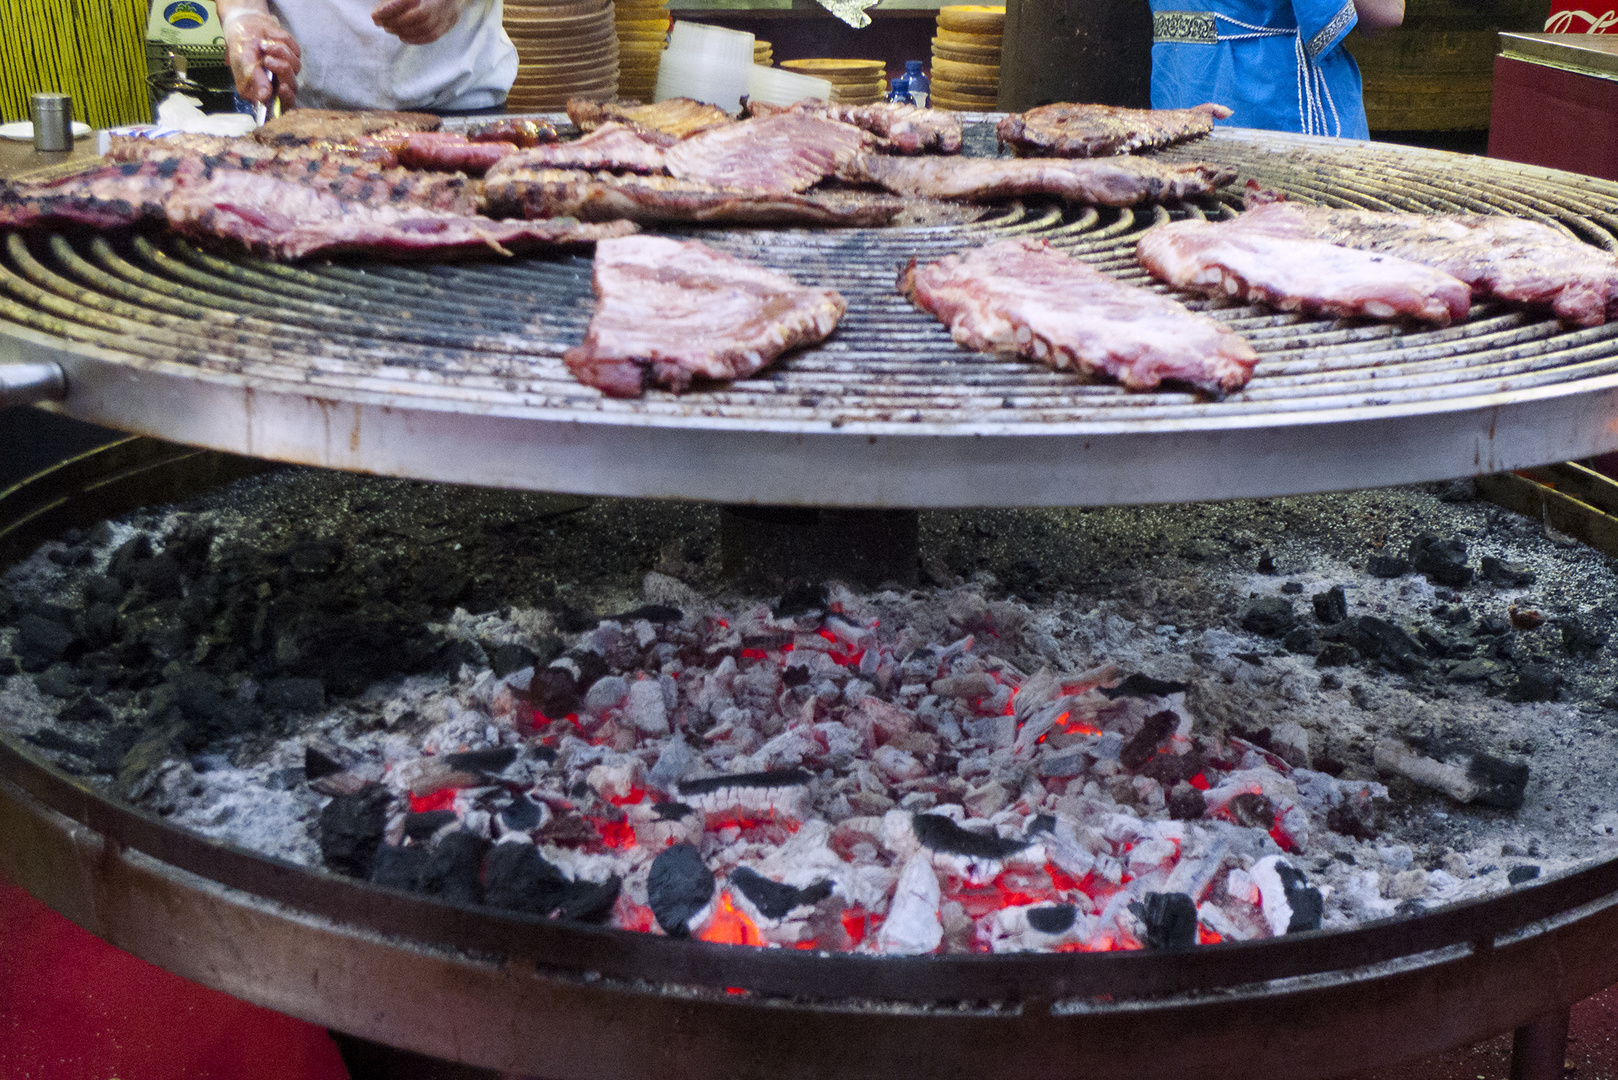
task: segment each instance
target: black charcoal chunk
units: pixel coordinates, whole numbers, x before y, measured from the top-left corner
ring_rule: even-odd
[[[516,759],[518,750],[514,747],[507,746],[452,753],[444,756],[444,763],[455,769],[471,772],[500,773]]]
[[[1351,643],[1368,660],[1375,660],[1391,670],[1409,674],[1422,666],[1423,646],[1400,627],[1386,620],[1373,616],[1362,616],[1354,621],[1349,635]]]
[[[1281,592],[1285,595],[1301,595],[1304,587],[1301,582],[1293,581],[1287,581],[1281,587]]]
[[[154,601],[176,598],[182,595],[184,584],[179,564],[173,557],[165,553],[133,564],[128,575],[131,586],[143,589],[148,598]]]
[[[46,727],[34,732],[26,734],[22,737],[34,745],[46,750],[59,753],[67,753],[90,761],[96,757],[97,749],[93,744],[62,735],[53,728]]]
[[[771,880],[744,866],[733,870],[728,878],[728,884],[743,894],[764,917],[776,920],[784,918],[795,908],[814,905],[831,894],[834,885],[827,879],[803,888],[795,887]]]
[[[1198,920],[1195,902],[1187,894],[1175,892],[1171,893],[1148,892],[1144,901],[1134,907],[1146,930],[1146,944],[1149,949],[1185,949],[1193,947],[1197,941]]]
[[[608,618],[626,625],[642,620],[655,624],[663,624],[678,623],[684,618],[684,614],[679,608],[661,604],[647,604]]]
[[[824,584],[812,585],[805,583],[798,583],[789,587],[773,607],[772,612],[776,618],[786,618],[811,615],[822,615],[829,610],[830,601],[828,587]]]
[[[652,808],[659,820],[682,820],[686,817],[696,812],[694,808],[686,804],[678,802],[659,802],[654,804]]]
[[[1273,827],[1275,822],[1275,808],[1269,799],[1260,792],[1243,792],[1230,799],[1226,805],[1226,811],[1234,822],[1245,827],[1258,828],[1267,831]]]
[[[690,933],[689,921],[711,901],[715,888],[715,877],[704,863],[696,847],[688,843],[671,845],[654,859],[647,882],[648,903],[659,925],[669,936],[682,937]]]
[[[1077,911],[1075,905],[1065,904],[1028,908],[1027,916],[1030,927],[1039,932],[1051,935],[1063,934],[1072,927],[1076,919]]]
[[[403,823],[404,835],[413,840],[424,843],[446,825],[456,821],[458,816],[453,810],[442,809],[408,813]]]
[[[1473,578],[1473,570],[1466,565],[1467,550],[1463,542],[1455,539],[1441,540],[1430,534],[1422,534],[1411,541],[1409,552],[1412,565],[1416,571],[1425,575],[1432,583],[1457,588],[1467,586]]]
[[[616,874],[601,882],[577,881],[569,883],[562,900],[555,913],[556,918],[570,921],[597,924],[603,923],[610,915],[621,890],[622,882]]]
[[[516,842],[494,844],[484,861],[484,903],[494,907],[548,917],[562,906],[571,884],[558,868],[543,858],[532,844]]]
[[[1477,622],[1475,632],[1478,636],[1499,637],[1507,635],[1512,629],[1509,620],[1499,615],[1488,615],[1480,618]]]
[[[1324,900],[1320,890],[1308,885],[1302,872],[1283,861],[1276,863],[1275,868],[1282,884],[1287,902],[1292,910],[1292,916],[1286,931],[1288,934],[1320,929],[1324,911]]]
[[[307,780],[314,780],[345,771],[346,764],[324,750],[312,744],[306,744],[304,758],[304,772]]]
[[[69,723],[104,723],[112,720],[112,712],[105,704],[87,695],[81,695],[65,706],[57,714],[58,720]]]
[[[931,850],[972,858],[991,859],[1005,859],[1028,847],[1028,842],[975,832],[963,828],[950,818],[942,815],[922,813],[912,816],[912,828],[919,842]]]
[[[537,667],[538,657],[534,652],[517,643],[507,643],[496,647],[489,652],[491,668],[496,676],[502,678],[512,673],[528,667]]]
[[[138,533],[113,552],[109,559],[107,572],[126,587],[133,582],[133,569],[139,562],[152,558],[151,537],[144,533]]]
[[[1179,726],[1179,716],[1170,710],[1162,710],[1147,717],[1140,732],[1124,743],[1119,756],[1120,763],[1132,770],[1137,770],[1153,757],[1159,747]]]
[[[1256,569],[1260,574],[1269,575],[1275,575],[1276,569],[1273,554],[1268,548],[1262,551],[1258,560]]]
[[[93,573],[84,579],[82,586],[87,608],[97,603],[115,606],[122,600],[125,591],[124,586],[112,577]]]
[[[679,783],[680,794],[688,796],[705,794],[730,788],[766,788],[787,787],[806,784],[813,778],[805,769],[793,768],[750,773],[732,774],[684,780]]]
[[[73,666],[64,662],[58,662],[48,666],[46,670],[35,676],[35,685],[43,693],[56,697],[70,699],[78,696],[82,688],[82,684],[79,674]]]
[[[288,677],[271,678],[263,684],[261,700],[265,708],[279,712],[309,712],[323,708],[325,704],[325,686],[319,678]]]
[[[1482,576],[1494,585],[1504,588],[1522,588],[1532,585],[1537,578],[1536,572],[1526,564],[1509,563],[1492,556],[1484,556],[1480,561],[1480,571]]]
[[[392,797],[384,787],[372,784],[353,795],[335,796],[321,812],[318,824],[318,839],[324,860],[333,870],[368,879],[376,851],[386,828],[387,810]]]
[[[1520,809],[1524,801],[1530,766],[1525,762],[1513,762],[1482,752],[1473,752],[1467,765],[1467,777],[1480,786],[1473,802],[1509,810]]]
[[[1188,783],[1183,781],[1174,785],[1167,798],[1167,808],[1172,819],[1185,821],[1201,819],[1206,811],[1206,799],[1202,791]]]
[[[1560,694],[1563,678],[1550,665],[1529,663],[1517,667],[1517,678],[1507,687],[1505,696],[1508,701],[1520,703],[1525,702],[1546,702],[1556,700]]]
[[[1321,668],[1338,667],[1353,663],[1358,659],[1360,654],[1353,646],[1339,642],[1331,642],[1326,644],[1316,656],[1316,666]]]
[[[13,649],[25,670],[42,670],[51,664],[68,657],[78,640],[71,629],[59,622],[44,617],[36,612],[28,612],[19,617]]]
[[[402,846],[382,844],[377,847],[369,880],[375,884],[414,892],[419,886],[420,878],[428,857],[427,849],[418,845]]]
[[[525,832],[538,828],[543,816],[542,808],[526,796],[518,796],[511,804],[500,811],[500,821],[507,830]]]
[[[1560,624],[1561,639],[1564,651],[1570,656],[1594,656],[1608,640],[1608,632],[1588,625],[1578,619],[1570,617],[1562,620]]]
[[[488,841],[468,831],[458,830],[447,834],[435,844],[421,870],[419,887],[422,892],[458,904],[475,904],[482,899],[481,869]]]
[[[580,693],[576,680],[570,671],[560,666],[550,666],[536,671],[530,685],[530,695],[534,708],[546,717],[553,720],[578,712],[581,704]]]
[[[1241,626],[1250,632],[1269,637],[1282,637],[1296,625],[1296,613],[1291,601],[1282,597],[1261,597],[1254,601],[1242,618]]]
[[[1335,585],[1326,591],[1312,595],[1311,600],[1317,620],[1324,625],[1331,625],[1342,622],[1347,616],[1347,605],[1345,592],[1341,585]]]
[[[1541,872],[1540,865],[1526,864],[1515,867],[1508,871],[1507,878],[1509,884],[1515,886],[1538,878]]]
[[[1312,629],[1302,626],[1298,626],[1286,634],[1282,641],[1283,648],[1290,653],[1301,655],[1313,653],[1318,643],[1317,635]]]
[[[1113,687],[1100,687],[1100,692],[1111,700],[1127,697],[1145,698],[1150,697],[1161,697],[1186,691],[1189,687],[1188,683],[1161,680],[1139,673],[1134,673],[1125,678],[1121,683]]]
[[[1394,579],[1408,574],[1412,567],[1411,563],[1403,558],[1382,554],[1378,554],[1370,557],[1367,562],[1366,569],[1371,576],[1383,579]]]
[[[1051,814],[1038,814],[1028,819],[1024,829],[1024,836],[1030,839],[1039,834],[1053,834],[1056,824],[1056,817]]]

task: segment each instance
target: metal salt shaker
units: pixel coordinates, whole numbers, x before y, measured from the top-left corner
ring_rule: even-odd
[[[74,143],[72,128],[72,100],[69,95],[56,93],[34,93],[30,100],[30,111],[33,124],[33,140],[36,151],[58,152],[72,150]]]

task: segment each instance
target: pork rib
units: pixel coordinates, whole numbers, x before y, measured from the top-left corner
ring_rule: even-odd
[[[523,151],[507,158],[489,172],[490,178],[539,169],[573,169],[644,173],[662,173],[664,169],[664,151],[660,145],[647,141],[633,129],[620,123],[609,120],[577,140],[552,144]]]
[[[818,191],[801,194],[765,192],[715,186],[663,176],[626,176],[571,170],[511,170],[491,176],[484,189],[485,206],[491,215],[536,218],[571,217],[586,221],[630,220],[644,224],[696,224],[742,226],[879,226],[888,224],[906,208],[906,202],[889,196],[859,192]]]
[[[686,98],[672,98],[650,105],[642,105],[632,102],[597,103],[579,99],[569,100],[566,106],[567,115],[581,130],[589,131],[608,121],[620,122],[654,136],[663,136],[667,145],[707,130],[732,124],[736,121],[721,108]]]
[[[691,136],[665,151],[663,160],[670,176],[714,185],[776,193],[798,193],[849,166],[856,156],[875,145],[872,134],[846,123],[791,112],[763,118],[746,120]]]
[[[1211,102],[1188,109],[1156,110],[1085,104],[1055,103],[1008,115],[996,125],[997,140],[1020,157],[1095,157],[1122,154],[1142,149],[1162,147],[1204,135],[1212,130],[1214,120],[1229,117],[1233,110]]]
[[[1004,240],[923,266],[912,260],[899,277],[898,291],[945,324],[956,342],[973,350],[1025,356],[1059,369],[1109,376],[1130,390],[1153,390],[1166,380],[1183,382],[1210,393],[1229,393],[1246,384],[1259,357],[1248,343],[1216,320],[1192,312],[1169,297],[1120,282],[1049,247],[1044,241]]]
[[[615,397],[639,397],[648,382],[684,392],[694,378],[723,380],[749,376],[789,349],[821,341],[831,334],[847,305],[836,291],[803,287],[784,275],[716,251],[698,242],[638,236],[604,241],[597,246],[592,282],[598,304],[581,345],[565,353],[565,363],[579,380]]]
[[[1158,226],[1146,232],[1137,243],[1137,259],[1151,274],[1165,283],[1209,295],[1239,297],[1285,310],[1344,317],[1366,316],[1383,319],[1403,316],[1443,326],[1465,320],[1470,306],[1471,288],[1450,274],[1394,256],[1354,250],[1311,239],[1273,236],[1241,228],[1239,224],[1187,220]]]
[[[164,200],[163,209],[171,229],[191,237],[229,240],[255,253],[282,260],[295,260],[313,255],[361,252],[400,256],[460,254],[493,250],[505,252],[572,246],[633,232],[636,226],[628,222],[588,225],[569,220],[501,222],[482,217],[416,208],[376,207],[345,200],[305,185],[235,170],[215,169],[203,176],[179,180]]]
[[[1152,202],[1169,202],[1209,193],[1235,177],[1235,168],[1205,163],[1168,163],[1146,158],[1125,157],[1093,160],[1054,159],[900,158],[878,154],[862,154],[839,173],[845,180],[877,184],[899,195],[976,202],[1037,195],[1053,196],[1069,203],[1120,207]]]
[[[835,105],[815,100],[805,100],[786,107],[753,102],[747,107],[751,116],[762,117],[791,112],[833,120],[861,128],[884,140],[883,150],[903,154],[931,152],[955,154],[960,152],[963,140],[962,125],[956,113],[946,110],[883,102],[866,105]]]
[[[45,182],[19,182],[0,180],[0,227],[29,228],[65,224],[80,224],[103,229],[131,225],[145,218],[162,218],[163,201],[173,186],[175,177],[186,161],[180,157],[160,161],[115,163]],[[191,168],[200,170],[202,165],[193,160]]]
[[[1468,284],[1474,293],[1532,307],[1548,307],[1557,317],[1578,326],[1598,326],[1618,317],[1618,256],[1575,239],[1547,225],[1514,217],[1481,215],[1437,215],[1333,209],[1273,201],[1250,209],[1236,220],[1242,229],[1271,235],[1314,238],[1345,247],[1389,254],[1443,271]]]

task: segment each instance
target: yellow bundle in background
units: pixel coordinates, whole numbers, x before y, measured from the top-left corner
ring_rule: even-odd
[[[27,120],[30,94],[37,92],[65,93],[73,97],[74,117],[97,128],[150,121],[151,105],[147,90],[144,35],[147,18],[147,0],[0,0],[0,121]]]

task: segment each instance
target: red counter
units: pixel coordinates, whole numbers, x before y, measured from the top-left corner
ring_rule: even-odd
[[[1595,74],[1570,68],[1600,69],[1609,55],[1618,73],[1618,35],[1506,35],[1501,38],[1507,54],[1496,57],[1488,151],[1491,157],[1562,169],[1618,181],[1618,75]],[[1514,58],[1513,40],[1556,58],[1557,67],[1536,58]],[[1576,39],[1566,43],[1554,39]]]

